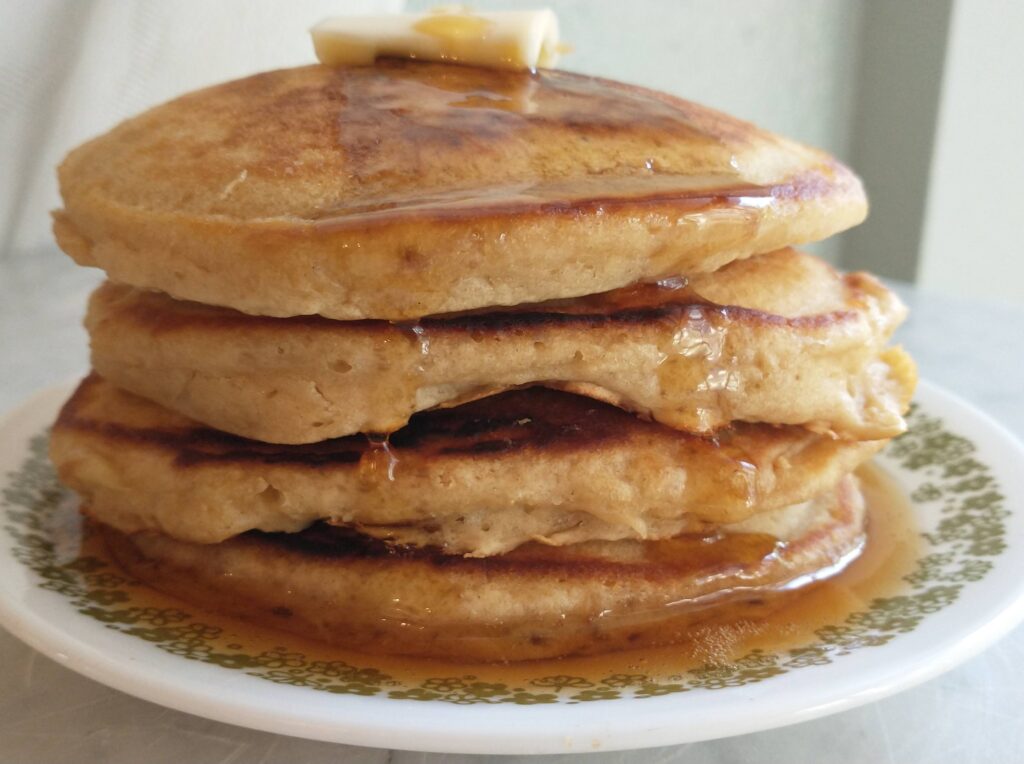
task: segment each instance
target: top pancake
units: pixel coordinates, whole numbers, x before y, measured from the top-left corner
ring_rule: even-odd
[[[713,271],[733,259],[825,237],[863,220],[867,204],[858,178],[829,156],[703,107],[654,91],[558,71],[527,73],[405,61],[382,61],[373,66],[335,69],[313,66],[265,73],[189,94],[123,123],[68,155],[59,172],[65,208],[54,215],[58,243],[80,264],[103,267],[115,281],[162,290],[175,297],[273,316],[318,314],[337,319],[410,319],[429,314],[580,296],[674,275]]]

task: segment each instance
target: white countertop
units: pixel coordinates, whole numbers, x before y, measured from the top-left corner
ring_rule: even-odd
[[[52,662],[0,630],[0,761],[42,764],[97,762],[198,764],[324,762],[474,762],[485,758],[366,749],[298,740],[209,721],[148,703],[90,681]],[[1019,762],[1024,758],[1024,630],[1020,628],[991,649],[957,669],[910,691],[842,714],[786,728],[717,741],[631,752],[586,754],[578,760],[648,764],[758,761],[825,764],[829,762]],[[913,314],[897,336],[917,360],[922,376],[976,404],[1024,439],[1024,309],[1012,305],[947,298],[900,286]],[[49,249],[0,267],[0,410],[7,410],[43,387],[70,380],[87,367],[86,337],[79,325],[87,293],[101,279],[97,273],[76,268]]]

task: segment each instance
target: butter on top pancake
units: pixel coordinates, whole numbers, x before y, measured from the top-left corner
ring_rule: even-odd
[[[103,267],[115,281],[166,292],[174,297],[271,316],[320,315],[340,319],[372,318],[402,320],[438,313],[579,296],[670,276],[712,271],[737,258],[826,237],[863,220],[867,205],[859,179],[830,156],[698,105],[650,90],[560,71],[518,72],[387,59],[372,66],[334,69],[316,66],[269,72],[189,94],[137,116],[71,152],[58,171],[65,208],[54,214],[57,241],[79,264]]]
[[[843,442],[796,427],[741,425],[718,433],[715,440],[688,435],[597,401],[540,387],[498,394],[453,408],[418,414],[385,445],[374,446],[362,435],[299,446],[274,445],[233,437],[200,425],[94,377],[88,378],[63,409],[51,433],[51,457],[63,482],[79,493],[95,518],[124,532],[155,530],[186,542],[215,543],[252,529],[295,532],[320,519],[354,526],[417,529],[443,540],[446,552],[479,556],[500,554],[535,538],[558,545],[598,539],[655,539],[709,524],[735,523],[756,514],[804,502],[830,488],[883,445],[885,441]]]
[[[778,594],[840,572],[859,553],[864,543],[865,511],[855,480],[849,477],[799,510],[802,520],[783,541],[757,527],[709,535],[690,535],[659,541],[590,542],[555,548],[531,542],[503,556],[483,560],[451,557],[430,549],[395,548],[320,523],[299,534],[246,534],[215,545],[189,544],[152,531],[127,536],[108,527],[100,528],[115,557],[136,577],[157,588],[210,607],[320,640],[362,650],[478,661],[526,660],[681,642],[696,629],[761,616],[785,600]]]
[[[520,306],[510,311],[440,316],[401,326],[382,321],[342,322],[319,318],[267,318],[175,300],[162,295],[108,282],[93,295],[87,319],[94,368],[112,383],[220,430],[268,442],[305,443],[361,432],[389,433],[404,425],[415,411],[457,403],[516,386],[539,382],[602,399],[679,429],[707,433],[737,421],[796,424],[854,439],[878,439],[899,435],[914,382],[913,365],[901,351],[883,349],[906,310],[895,295],[867,273],[842,276],[822,261],[789,249],[740,261],[689,280],[639,286],[575,300]]]

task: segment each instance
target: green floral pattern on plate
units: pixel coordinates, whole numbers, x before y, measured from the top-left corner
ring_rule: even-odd
[[[356,666],[340,660],[320,660],[281,646],[256,653],[239,644],[223,644],[221,627],[208,624],[185,610],[133,605],[131,589],[139,585],[99,558],[84,556],[62,563],[54,531],[55,523],[74,508],[73,498],[58,482],[46,455],[46,434],[33,438],[28,457],[20,469],[10,475],[2,496],[8,537],[14,541],[13,556],[36,574],[39,587],[63,595],[80,614],[104,624],[107,628],[141,639],[170,654],[247,673],[268,681],[331,693],[462,704],[521,704],[581,703],[628,697],[642,699],[683,692],[715,690],[761,682],[803,667],[826,664],[854,651],[886,644],[900,634],[914,630],[923,619],[955,602],[965,587],[984,578],[1006,546],[1005,501],[988,467],[976,459],[976,447],[962,436],[949,432],[941,421],[915,408],[909,415],[910,430],[887,447],[886,458],[917,479],[911,500],[939,516],[934,528],[924,534],[925,552],[906,579],[907,593],[875,600],[864,610],[850,614],[843,623],[818,628],[814,642],[777,653],[754,650],[727,665],[706,665],[676,676],[656,677],[640,674],[615,674],[598,679],[566,675],[539,676],[520,686],[483,681],[474,675],[439,677],[408,683],[375,668]]]

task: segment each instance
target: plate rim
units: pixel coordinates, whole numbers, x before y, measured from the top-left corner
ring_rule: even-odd
[[[414,713],[402,715],[374,713],[382,709],[397,708],[395,699],[332,695],[310,702],[315,697],[307,689],[268,684],[265,693],[248,692],[248,682],[263,681],[252,677],[236,677],[217,688],[223,693],[230,684],[229,699],[197,689],[196,679],[182,680],[132,662],[124,662],[75,636],[36,612],[19,607],[14,597],[0,597],[0,624],[22,642],[77,673],[138,698],[193,715],[235,725],[309,739],[398,750],[453,753],[527,754],[625,750],[686,743],[756,732],[808,721],[878,700],[931,679],[982,652],[1024,620],[1024,581],[1007,591],[1005,604],[974,629],[917,656],[910,667],[889,668],[883,677],[850,682],[855,690],[840,697],[823,697],[808,705],[777,702],[739,719],[732,717],[701,724],[700,731],[678,723],[679,696],[643,699],[643,716],[614,713],[624,703],[640,702],[630,697],[606,703],[550,706],[454,706],[447,704],[417,704]],[[916,394],[928,412],[971,422],[979,434],[973,437],[1001,446],[1007,458],[1024,462],[1024,446],[1012,432],[973,404],[923,379]],[[70,385],[57,385],[35,394],[0,420],[0,450],[14,443],[19,456],[42,418],[42,410],[56,407],[70,391]],[[1024,495],[1022,480],[1008,480],[1004,464],[993,470],[1009,500]],[[298,702],[268,706],[262,695],[272,691]],[[331,718],[309,718],[303,706],[329,708]],[[729,689],[754,701],[761,692],[755,687]],[[475,727],[483,719],[489,720],[485,729]]]

